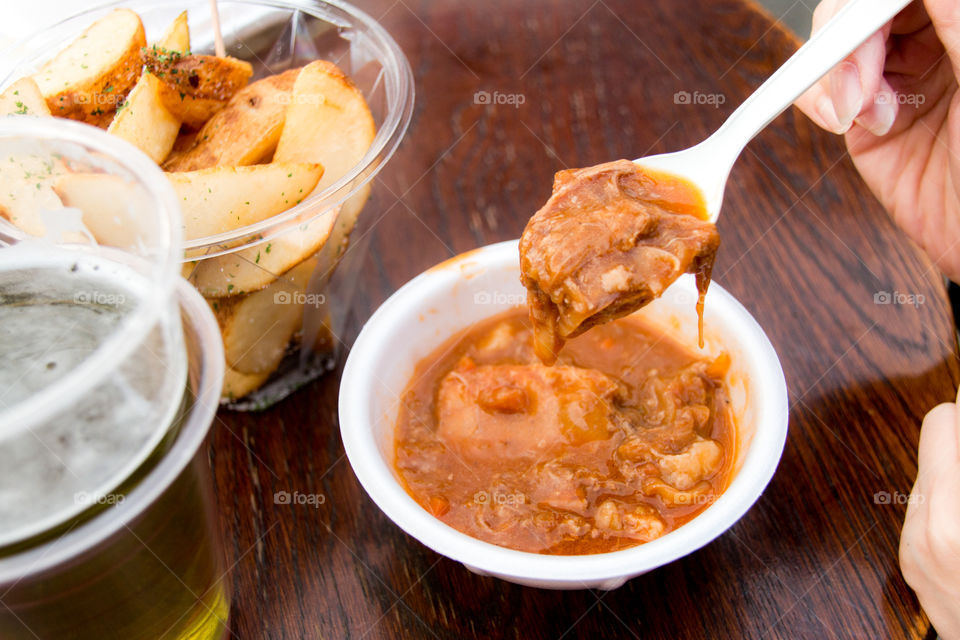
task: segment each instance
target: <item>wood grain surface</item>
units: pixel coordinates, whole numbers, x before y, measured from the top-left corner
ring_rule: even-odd
[[[756,505],[730,530],[700,551],[611,591],[550,592],[477,576],[419,544],[391,523],[365,495],[344,457],[336,414],[338,375],[332,373],[262,414],[221,411],[209,451],[234,592],[230,626],[236,638],[923,638],[930,627],[896,565],[899,532],[913,478],[919,425],[926,410],[953,397],[960,374],[952,319],[937,270],[896,229],[855,172],[841,139],[822,132],[795,110],[780,117],[748,147],[732,174],[719,227],[723,240],[714,279],[740,299],[767,332],[781,358],[791,396],[790,432],[777,475]],[[413,67],[418,97],[410,131],[394,159],[377,179],[365,216],[383,217],[374,229],[356,297],[352,332],[402,283],[437,262],[480,245],[518,237],[527,219],[548,196],[554,171],[686,147],[704,138],[799,45],[756,6],[737,0],[559,1],[357,0],[395,36]],[[320,506],[274,504],[277,491],[324,495]],[[477,104],[477,91],[523,97],[522,104]],[[923,296],[920,304],[875,304],[879,293]]]

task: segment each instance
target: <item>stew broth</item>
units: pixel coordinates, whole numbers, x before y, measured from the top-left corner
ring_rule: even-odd
[[[445,523],[475,538],[522,551],[568,555],[610,552],[652,540],[693,519],[728,486],[736,456],[736,430],[723,380],[729,361],[725,355],[710,361],[634,316],[603,324],[567,343],[554,366],[544,366],[535,355],[534,338],[526,308],[519,307],[462,330],[420,363],[402,398],[396,434],[396,469],[408,493],[424,508]]]

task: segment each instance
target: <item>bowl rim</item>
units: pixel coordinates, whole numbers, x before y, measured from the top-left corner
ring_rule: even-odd
[[[755,423],[765,425],[755,431],[739,471],[719,498],[691,521],[656,540],[619,551],[577,556],[549,555],[520,551],[478,540],[445,524],[422,508],[400,485],[375,440],[369,398],[376,371],[384,365],[379,355],[390,346],[385,337],[389,329],[405,319],[417,320],[418,302],[431,293],[448,289],[465,278],[459,269],[434,267],[410,280],[383,303],[366,324],[354,344],[344,368],[339,395],[339,423],[346,454],[355,474],[371,499],[399,527],[434,551],[483,572],[521,580],[583,584],[638,575],[673,561],[703,547],[734,525],[761,496],[778,466],[787,434],[789,411],[786,383],[778,356],[756,319],[729,293],[717,284],[711,284],[709,305],[736,319],[736,333],[743,341],[750,340],[764,369],[759,380],[751,380],[752,394],[763,394],[762,411],[755,416]],[[519,269],[517,239],[485,246],[440,264],[445,267],[467,260],[472,268]]]
[[[331,21],[331,16],[323,14],[331,9],[347,15],[352,26],[361,26],[377,51],[383,54],[377,58],[385,71],[384,90],[387,94],[387,108],[385,117],[364,156],[342,177],[319,193],[312,193],[298,204],[264,220],[226,232],[183,241],[184,261],[198,261],[216,257],[259,245],[318,219],[364,188],[390,160],[405,135],[412,117],[415,95],[415,83],[409,62],[398,44],[380,23],[361,9],[341,0],[229,0],[234,3],[267,8],[298,10],[341,27],[345,25]],[[111,8],[124,8],[149,6],[182,5],[182,0],[103,0],[44,27],[8,47],[8,52],[13,53],[29,48],[32,54],[14,60],[0,72],[0,89],[17,80],[15,75],[26,65],[49,59],[54,54],[47,50],[36,52],[34,41],[66,24]],[[57,51],[66,44],[61,42]]]

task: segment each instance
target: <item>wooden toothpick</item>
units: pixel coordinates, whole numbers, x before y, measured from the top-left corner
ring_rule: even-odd
[[[217,0],[210,0],[212,20],[215,42],[215,52],[218,57],[225,57],[226,53],[221,31],[218,7]]]

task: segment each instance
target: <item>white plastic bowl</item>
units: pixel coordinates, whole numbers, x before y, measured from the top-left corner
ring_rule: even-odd
[[[779,463],[788,427],[788,396],[778,356],[758,323],[732,296],[715,283],[710,285],[705,316],[707,353],[729,352],[733,361],[727,380],[738,428],[738,451],[734,478],[726,491],[693,520],[657,540],[616,552],[577,556],[546,555],[512,550],[475,539],[441,522],[417,504],[399,484],[394,467],[394,432],[400,399],[417,363],[456,332],[490,316],[524,303],[526,295],[519,281],[518,241],[507,241],[463,254],[428,270],[402,287],[377,310],[359,335],[345,366],[339,399],[340,426],[346,454],[361,484],[380,509],[402,529],[435,551],[460,562],[474,572],[525,585],[554,589],[617,588],[629,579],[676,560],[709,543],[740,519],[763,492]],[[696,345],[695,283],[692,276],[684,276],[668,289],[663,297],[638,312],[681,340]]]

